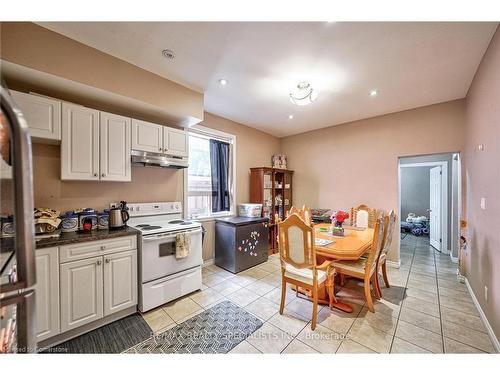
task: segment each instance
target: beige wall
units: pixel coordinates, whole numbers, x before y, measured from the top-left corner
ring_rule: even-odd
[[[340,125],[283,138],[281,145],[281,152],[287,155],[290,169],[294,169],[294,204],[299,205],[305,204],[311,207],[346,209],[354,205],[364,203],[372,207],[388,210],[398,208],[398,157],[406,156],[459,151],[463,150],[464,108],[464,100],[457,100]],[[398,261],[398,237],[389,255],[389,260]]]
[[[473,291],[497,337],[500,338],[500,202],[500,170],[499,166],[500,154],[500,29],[498,29],[479,67],[466,99],[465,158],[467,200],[468,246],[466,261],[467,276]],[[480,198],[486,198],[486,209],[482,210],[480,206]],[[486,302],[484,289],[485,285],[489,288],[488,299]],[[484,144],[484,151],[477,150],[479,144]]]

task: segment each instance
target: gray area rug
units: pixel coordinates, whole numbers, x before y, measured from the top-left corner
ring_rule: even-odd
[[[203,353],[212,354],[228,352],[262,326],[262,321],[230,301],[224,301],[178,325],[166,331],[162,332],[126,351],[125,353],[162,353],[166,354],[177,353]]]
[[[42,353],[85,353],[89,354],[116,353],[120,353],[151,337],[153,333],[149,326],[140,314],[136,313],[102,327],[43,351]]]

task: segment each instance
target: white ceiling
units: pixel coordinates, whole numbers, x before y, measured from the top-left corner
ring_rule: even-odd
[[[280,137],[356,120],[460,98],[465,96],[482,57],[498,24],[469,22],[457,23],[375,23],[275,22],[269,23],[257,22],[235,23],[171,22],[149,23],[144,22],[96,23],[67,22],[58,23],[48,22],[40,25],[184,85],[205,93],[205,110]],[[298,82],[306,80],[319,92],[319,99],[309,106],[299,107],[292,104],[288,96]],[[162,56],[162,50],[168,48],[175,52],[175,61],[169,61]],[[223,77],[229,81],[228,85],[220,86],[217,80]],[[369,97],[370,89],[377,89],[380,93],[375,97]],[[293,120],[287,119],[290,114],[295,115]]]

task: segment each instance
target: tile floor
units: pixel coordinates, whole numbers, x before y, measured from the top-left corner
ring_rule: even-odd
[[[358,280],[350,279],[337,293],[338,297],[352,305],[355,311],[350,314],[320,306],[318,313],[318,326],[314,332],[310,328],[312,305],[308,300],[296,296],[292,290],[288,289],[284,314],[279,316],[280,280],[279,256],[274,255],[265,263],[235,275],[214,265],[203,268],[203,290],[197,292],[144,314],[145,319],[154,331],[166,330],[223,300],[231,300],[259,318],[264,322],[263,326],[252,335],[233,349],[230,353],[483,353],[494,353],[493,346],[465,285],[458,282],[456,276],[456,264],[452,263],[448,255],[442,255],[429,246],[428,238],[408,235],[401,242],[401,265],[400,269],[388,268],[390,288],[385,288],[381,279],[383,298],[375,303],[375,313],[369,312],[365,306],[362,285]]]

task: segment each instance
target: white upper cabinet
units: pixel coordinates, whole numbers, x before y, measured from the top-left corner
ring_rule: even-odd
[[[188,136],[186,130],[181,130],[169,128],[164,127],[163,139],[164,153],[171,155],[178,156],[188,156]]]
[[[131,181],[131,122],[130,118],[104,112],[100,112],[100,179],[110,181]]]
[[[41,96],[23,93],[15,91],[11,91],[11,95],[26,119],[29,129],[30,136],[40,139],[56,142],[61,140],[61,101]]]
[[[162,136],[163,126],[139,120],[132,119],[132,149],[141,151],[161,153],[163,150],[162,140]]]
[[[61,153],[61,179],[66,180],[99,180],[99,111],[81,106],[68,103],[62,103],[62,130]]]

